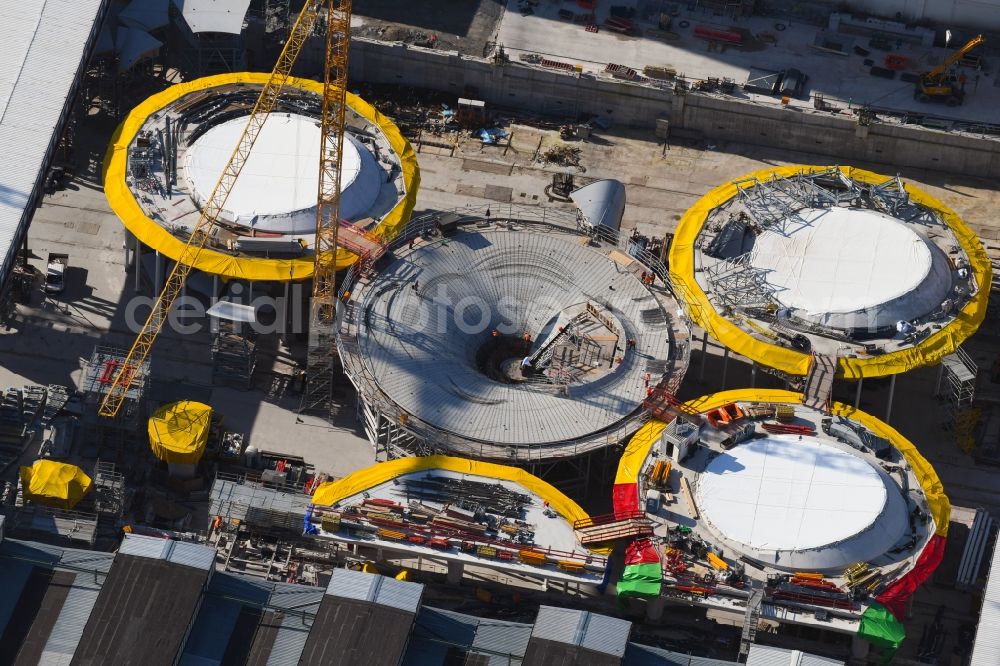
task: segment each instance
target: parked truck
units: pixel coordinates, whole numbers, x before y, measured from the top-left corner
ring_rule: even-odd
[[[45,283],[45,289],[46,293],[53,294],[61,293],[65,287],[65,272],[68,266],[69,255],[64,253],[49,253],[47,271]]]

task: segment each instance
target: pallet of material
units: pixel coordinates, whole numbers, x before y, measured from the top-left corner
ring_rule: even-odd
[[[381,538],[394,541],[402,541],[406,537],[405,533],[398,531],[381,528],[377,531],[377,535]]]
[[[519,559],[526,564],[538,566],[545,564],[547,558],[545,554],[536,551],[528,550],[521,550],[519,553]]]
[[[584,545],[611,541],[624,538],[647,536],[653,534],[653,524],[648,518],[630,518],[623,520],[581,528],[574,530],[580,543]]]
[[[584,563],[576,561],[564,560],[559,560],[557,563],[557,568],[562,571],[570,573],[581,573],[584,569]]]
[[[485,533],[486,529],[485,525],[449,518],[445,516],[437,516],[430,521],[432,525],[444,528],[452,529],[457,531],[475,533],[480,534]]]
[[[682,477],[681,482],[681,487],[690,510],[690,517],[696,520],[699,518],[699,514],[689,482],[686,477]]]

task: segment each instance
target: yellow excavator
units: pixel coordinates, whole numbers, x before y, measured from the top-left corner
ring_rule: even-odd
[[[914,97],[918,101],[925,102],[940,101],[950,106],[957,106],[962,104],[965,95],[964,84],[964,76],[956,77],[950,68],[975,48],[986,41],[981,33],[975,37],[947,58],[933,70],[921,74],[917,82]]]

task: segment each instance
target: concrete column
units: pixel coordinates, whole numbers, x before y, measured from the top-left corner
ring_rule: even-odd
[[[890,382],[890,388],[887,408],[886,411],[885,422],[889,424],[893,405],[897,374],[892,374]]]
[[[646,606],[645,620],[649,622],[658,622],[662,617],[665,604],[663,596],[659,596],[654,599],[648,600]]]
[[[936,397],[940,395],[945,371],[945,366],[942,361],[942,363],[940,363],[934,390],[933,395]]]
[[[447,568],[447,575],[446,580],[449,585],[460,585],[464,574],[464,565],[462,562],[452,561],[448,561]]]
[[[125,233],[125,237],[123,245],[124,249],[124,269],[127,273],[130,262],[130,254],[129,243],[131,235],[126,229]]]
[[[141,250],[139,239],[137,237],[133,237],[134,243],[133,260],[134,258],[134,279],[135,281],[134,286],[137,293],[141,290],[141,264],[140,260]]]
[[[155,265],[153,291],[154,295],[158,294],[162,288],[163,260],[158,250],[155,252]]]
[[[684,114],[686,98],[686,95],[680,94],[673,94],[671,101],[670,123],[671,127],[684,127]]]
[[[705,370],[707,359],[707,331],[704,331],[702,336],[701,355],[701,359],[699,371],[699,383],[704,381]]]
[[[285,335],[289,332],[289,324],[290,304],[289,299],[291,282],[289,281],[284,283],[284,293],[281,311],[282,321],[282,334]]]
[[[865,661],[868,655],[870,648],[870,643],[856,635],[852,637],[851,646],[851,661]]]
[[[729,353],[729,348],[725,346],[724,351],[723,367],[721,381],[721,389],[724,390],[726,389],[726,382],[728,369]]]
[[[859,409],[862,392],[863,382],[863,376],[860,376],[857,382],[857,385],[854,405],[855,409]]]

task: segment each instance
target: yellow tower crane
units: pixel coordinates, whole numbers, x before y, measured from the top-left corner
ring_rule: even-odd
[[[334,282],[339,223],[340,178],[345,121],[346,93],[351,0],[307,0],[297,17],[271,75],[260,92],[237,144],[205,204],[189,238],[124,361],[119,367],[99,407],[98,414],[109,419],[117,415],[137,374],[133,370],[144,365],[175,301],[180,294],[194,263],[204,248],[263,126],[277,102],[303,46],[322,17],[326,20],[326,53],[322,118],[320,170],[316,226],[315,269],[310,337],[309,398],[316,404],[319,393],[326,392],[326,404],[330,404],[334,363],[333,327],[335,306]],[[328,345],[322,354],[312,352],[323,344]]]

